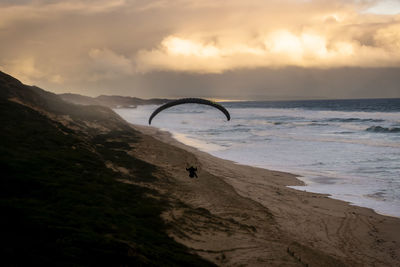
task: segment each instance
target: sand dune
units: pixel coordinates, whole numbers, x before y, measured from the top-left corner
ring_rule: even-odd
[[[140,142],[131,153],[136,156],[158,167],[156,175],[159,179],[157,183],[145,185],[165,193],[173,204],[162,216],[170,226],[169,235],[179,242],[191,248],[193,252],[219,265],[280,266],[400,266],[400,219],[379,215],[370,209],[352,206],[342,201],[330,199],[325,195],[298,191],[285,186],[302,184],[291,174],[240,165],[217,158],[176,141],[167,133],[151,127],[132,126],[144,134]],[[199,167],[199,179],[190,179],[185,169],[189,164]]]

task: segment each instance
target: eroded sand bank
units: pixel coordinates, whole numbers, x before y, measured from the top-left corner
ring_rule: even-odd
[[[369,209],[349,205],[342,201],[330,199],[325,195],[298,191],[285,186],[303,184],[292,174],[239,165],[229,161],[220,159],[178,142],[167,133],[154,128],[136,125],[132,126],[144,134],[132,153],[143,160],[158,166],[157,176],[160,181],[148,185],[166,194],[173,205],[162,216],[170,226],[169,234],[179,242],[191,248],[193,252],[219,265],[278,266],[400,266],[400,219],[380,215]],[[188,164],[198,166],[198,179],[189,179],[185,168]]]

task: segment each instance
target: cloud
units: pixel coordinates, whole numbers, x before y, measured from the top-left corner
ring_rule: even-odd
[[[25,83],[31,84],[38,80],[46,80],[52,83],[59,84],[63,83],[64,79],[62,75],[39,68],[34,57],[25,57],[23,58],[19,58],[12,60],[3,62],[0,66],[0,70],[1,69],[13,75]]]
[[[239,39],[229,42],[217,41],[209,43],[207,36],[203,39],[190,39],[173,35],[166,37],[156,49],[139,51],[137,57],[138,70],[144,72],[154,70],[170,69],[176,71],[202,72],[219,73],[227,70],[241,68],[276,67],[296,66],[305,67],[319,67],[323,68],[338,67],[371,67],[400,66],[400,23],[380,28],[369,36],[374,42],[368,45],[363,43],[355,35],[348,38],[338,38],[327,33],[321,33],[309,29],[297,34],[286,29],[282,29],[271,32],[263,36],[256,36],[252,39],[243,40]]]
[[[0,5],[0,10],[2,15],[0,18],[0,28],[4,28],[17,22],[50,20],[59,18],[65,15],[73,13],[88,14],[92,14],[110,12],[125,5],[125,0],[102,0],[98,1],[73,0],[69,1],[29,1],[17,2],[13,1]]]
[[[124,56],[120,55],[113,51],[109,49],[91,49],[88,54],[92,61],[92,65],[91,68],[93,73],[91,76],[91,80],[96,80],[107,79],[117,77],[120,75],[128,75],[133,73],[134,69],[131,60]]]
[[[374,35],[374,39],[376,43],[376,45],[388,51],[395,52],[393,53],[399,54],[400,48],[400,23],[399,23],[378,29]]]
[[[223,18],[214,17],[213,12],[206,22],[195,23],[192,19],[161,40],[159,44],[150,49],[142,49],[137,54],[137,61],[138,71],[145,72],[157,70],[167,70],[206,73],[219,73],[233,69],[266,67],[277,68],[290,66],[326,68],[349,67],[387,67],[400,66],[400,55],[398,48],[400,41],[400,16],[386,16],[363,13],[362,11],[376,3],[376,1],[283,1],[279,4],[273,0],[263,6],[264,1],[249,1],[247,8],[234,0],[234,4],[225,10],[223,6],[206,7],[208,9],[217,10],[224,14]],[[238,17],[241,22],[238,26]]]
[[[370,13],[381,14],[393,14],[391,15],[399,14],[400,12],[400,2],[397,0],[384,0],[380,1],[374,1],[374,5],[373,5],[364,12]]]
[[[35,59],[32,57],[28,57],[24,58],[19,58],[12,60],[4,62],[1,66],[1,68],[14,75],[23,81],[27,83],[30,83],[36,80],[44,78],[45,74],[44,72],[37,67],[35,63]]]
[[[69,1],[53,0],[30,0],[12,1],[0,2],[0,65],[3,70],[30,83],[65,90],[73,87],[98,88],[105,84],[114,84],[127,89],[133,81],[153,73],[158,76],[162,73],[189,75],[222,75],[231,72],[265,69],[275,70],[294,67],[320,69],[332,69],[345,67],[362,68],[400,67],[400,14],[373,14],[368,11],[382,1],[376,0],[234,0],[226,1],[204,0],[73,0]]]

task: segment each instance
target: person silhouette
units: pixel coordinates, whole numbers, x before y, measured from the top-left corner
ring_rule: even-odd
[[[197,173],[196,175],[197,168],[194,168],[192,165],[190,168],[186,168],[186,169],[189,173],[189,177],[194,178],[194,177],[198,178]]]

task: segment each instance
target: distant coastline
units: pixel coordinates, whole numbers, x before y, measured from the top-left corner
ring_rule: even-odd
[[[59,94],[59,95],[64,101],[75,104],[84,105],[98,105],[107,107],[112,108],[135,108],[139,105],[159,105],[170,101],[170,99],[157,98],[147,99],[143,99],[135,97],[124,96],[110,95],[101,95],[97,97],[91,97],[78,94],[69,93]]]

